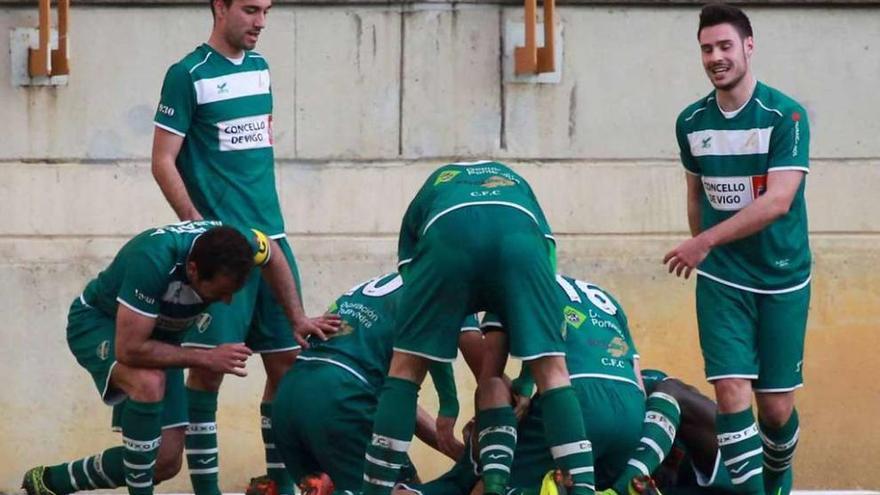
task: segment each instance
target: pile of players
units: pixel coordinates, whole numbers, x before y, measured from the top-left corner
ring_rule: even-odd
[[[132,239],[71,304],[66,337],[76,360],[90,373],[103,400],[114,407],[113,424],[122,431],[122,445],[79,460],[27,470],[23,485],[29,495],[66,495],[75,491],[126,486],[131,495],[151,495],[155,484],[178,473],[185,451],[195,495],[218,495],[217,394],[224,374],[244,375],[245,360],[254,352],[261,354],[268,377],[260,410],[268,476],[252,485],[272,495],[292,495],[296,481],[307,491],[384,495],[407,492],[432,495],[536,493],[640,493],[694,489],[787,495],[791,489],[791,464],[800,431],[792,393],[800,385],[810,266],[802,177],[808,170],[808,128],[804,109],[783,94],[753,79],[749,64],[753,43],[749,20],[736,8],[714,4],[703,9],[698,34],[705,68],[716,90],[681,113],[676,128],[688,181],[688,215],[693,236],[666,255],[669,271],[686,276],[697,269],[697,311],[707,376],[716,389],[717,405],[690,387],[657,371],[642,371],[624,310],[613,296],[595,284],[556,273],[556,240],[529,184],[510,167],[495,161],[445,164],[429,176],[405,212],[399,236],[397,271],[366,281],[340,296],[323,316],[308,318],[302,308],[295,259],[286,238],[273,176],[271,79],[266,61],[253,50],[271,4],[268,0],[213,0],[214,29],[209,40],[168,70],[157,113],[153,155],[153,175],[182,223],[147,230]],[[460,348],[478,383],[475,418],[459,443],[453,432],[459,410],[451,366]],[[457,462],[437,480],[421,484],[407,454],[414,434]],[[417,406],[419,387],[429,371],[441,399],[436,420]],[[512,382],[503,375],[509,355],[524,361],[522,373]],[[760,408],[757,422],[750,406],[753,390]]]

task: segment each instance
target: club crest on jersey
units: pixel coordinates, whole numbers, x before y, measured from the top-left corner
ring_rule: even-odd
[[[514,181],[505,177],[495,175],[490,177],[483,182],[482,187],[488,188],[507,187],[517,185]]]
[[[567,324],[570,325],[576,329],[579,329],[582,324],[586,321],[587,316],[583,313],[571,306],[566,306],[563,310],[564,317]]]
[[[447,170],[440,173],[437,177],[433,185],[436,186],[440,185],[440,184],[452,181],[455,177],[462,172],[455,170]]]
[[[103,361],[105,361],[108,359],[110,351],[110,344],[109,340],[104,340],[98,345],[96,349],[96,353],[97,357]]]
[[[205,313],[201,313],[196,317],[195,326],[199,333],[203,333],[207,330],[211,323],[213,318],[211,314]]]
[[[610,342],[607,349],[607,353],[613,357],[618,358],[623,356],[627,354],[629,350],[629,347],[625,340],[620,337],[615,337]]]

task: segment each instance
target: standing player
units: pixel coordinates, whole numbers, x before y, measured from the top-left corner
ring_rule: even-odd
[[[809,170],[809,129],[806,112],[797,102],[754,78],[750,65],[754,44],[750,22],[741,9],[716,3],[702,8],[698,33],[703,65],[715,91],[685,109],[676,120],[676,132],[687,177],[689,226],[693,236],[665,255],[670,272],[687,277],[696,268],[698,275],[696,293],[698,324],[707,377],[714,386],[718,405],[717,432],[721,453],[734,485],[744,493],[785,492],[782,485],[790,485],[791,464],[799,434],[798,414],[794,407],[794,390],[802,386],[802,360],[810,292],[811,264],[804,193],[804,176]],[[753,390],[758,404],[758,425],[750,405]]]
[[[126,486],[130,495],[151,495],[154,483],[174,476],[180,468],[187,417],[182,368],[187,367],[245,376],[244,364],[251,351],[243,343],[227,344],[208,349],[183,348],[179,345],[187,328],[207,326],[203,311],[214,301],[231,302],[234,293],[243,286],[255,264],[263,267],[275,293],[283,300],[290,315],[295,285],[283,256],[272,256],[273,242],[260,232],[223,226],[214,221],[180,223],[142,232],[124,245],[111,264],[86,286],[82,294],[72,302],[68,318],[67,343],[79,363],[90,373],[104,402],[114,406],[113,427],[121,429],[124,446],[114,447],[96,455],[50,467],[40,466],[27,471],[23,485],[29,495],[63,495],[77,491]]]
[[[212,0],[214,24],[209,40],[169,68],[166,74],[156,115],[152,162],[153,173],[164,195],[181,220],[208,218],[255,226],[277,241],[297,280],[298,276],[293,254],[287,241],[275,186],[272,126],[272,100],[270,74],[265,58],[252,51],[265,24],[272,0]],[[267,376],[261,407],[262,427],[268,472],[279,494],[291,495],[293,487],[286,470],[272,447],[271,404],[278,381],[293,362],[298,345],[280,307],[269,292],[264,280],[255,273],[230,306],[212,307],[210,331],[191,332],[185,345],[207,348],[230,342],[244,342],[262,357]],[[194,369],[189,372],[187,387],[191,424],[186,441],[188,466],[196,495],[219,495],[216,423],[217,396],[223,375],[208,370]],[[325,321],[312,322],[306,318],[297,294],[294,325],[306,333],[315,333],[328,328]]]
[[[389,376],[385,381],[375,417],[372,441],[366,452],[363,490],[366,495],[388,495],[397,479],[397,467],[404,463],[413,433],[418,390],[430,361],[452,361],[456,358],[461,323],[467,315],[484,309],[498,314],[509,330],[511,354],[529,362],[543,397],[547,438],[559,467],[575,476],[575,495],[592,493],[591,457],[579,405],[565,366],[562,308],[555,294],[554,273],[555,255],[551,231],[533,193],[525,179],[497,161],[447,164],[432,173],[408,208],[402,224],[399,242],[399,263],[404,281]],[[515,443],[516,418],[510,406],[484,418],[477,435],[487,441],[506,434],[505,442]],[[487,493],[500,494],[505,489],[512,459],[512,448],[496,454],[495,469],[484,474]]]

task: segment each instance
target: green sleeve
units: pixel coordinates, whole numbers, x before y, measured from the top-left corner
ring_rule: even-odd
[[[127,260],[124,278],[117,296],[117,302],[140,314],[153,318],[157,317],[159,313],[160,299],[166,290],[168,285],[167,273],[174,262],[163,263],[156,255],[158,253],[140,250],[130,254]],[[160,248],[155,252],[162,253]]]
[[[161,91],[160,99],[154,119],[155,124],[159,127],[180,136],[185,136],[188,132],[196,105],[195,91],[189,71],[181,64],[177,63],[171,66],[167,71]]]
[[[697,161],[692,155],[689,142],[686,133],[687,131],[683,122],[684,115],[682,114],[676,122],[676,136],[680,151],[680,159],[685,169],[692,174],[701,175],[701,170]]]
[[[429,369],[433,382],[438,394],[439,402],[439,407],[438,416],[450,417],[457,418],[459,413],[459,405],[452,364],[444,362],[432,362]]]
[[[531,397],[534,392],[535,381],[531,373],[530,368],[526,363],[523,363],[520,374],[512,383],[512,388],[515,394],[526,397]]]
[[[774,127],[770,138],[768,170],[792,168],[809,170],[809,151],[810,131],[806,112],[801,108],[796,106],[783,114],[781,121]]]

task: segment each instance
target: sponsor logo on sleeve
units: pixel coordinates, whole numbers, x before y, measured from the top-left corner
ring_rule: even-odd
[[[579,329],[582,324],[586,321],[587,316],[582,312],[571,306],[566,306],[563,310],[564,317],[566,322],[570,325],[576,329]]]
[[[219,147],[220,151],[237,151],[272,147],[273,143],[271,126],[272,122],[271,115],[267,114],[230,120],[217,123]]]
[[[159,102],[158,108],[158,112],[165,115],[169,117],[173,117],[175,113],[175,112],[174,108],[164,104],[160,103]]]
[[[747,206],[766,191],[766,175],[758,176],[714,177],[703,176],[702,181],[705,194],[711,206],[715,209],[721,211],[737,211]]]
[[[447,170],[441,172],[437,177],[433,185],[435,186],[452,181],[455,177],[462,172],[455,170]]]
[[[801,116],[799,112],[793,112],[791,117],[794,123],[794,130],[793,128],[794,140],[791,155],[793,158],[798,156],[798,147],[800,138],[800,134],[799,123],[801,119]]]

